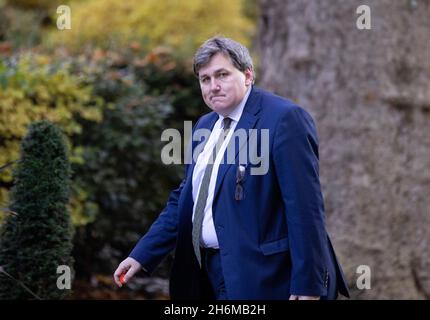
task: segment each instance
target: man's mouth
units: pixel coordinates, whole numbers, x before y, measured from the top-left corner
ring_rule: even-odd
[[[224,98],[224,96],[213,96],[212,98],[211,96],[211,101],[214,100],[222,98]]]

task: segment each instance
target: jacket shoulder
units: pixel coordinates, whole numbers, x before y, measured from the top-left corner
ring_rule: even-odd
[[[310,114],[302,107],[290,100],[284,97],[275,94],[265,90],[258,88],[257,91],[261,97],[261,108],[263,113],[269,114],[273,117],[284,117],[290,115],[298,115],[303,116],[306,118],[311,118]]]

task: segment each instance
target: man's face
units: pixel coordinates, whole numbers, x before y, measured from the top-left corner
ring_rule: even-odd
[[[234,108],[239,104],[244,97],[248,88],[252,83],[253,75],[252,71],[248,69],[242,72],[235,68],[230,59],[230,58],[220,53],[218,53],[212,57],[208,63],[199,70],[199,80],[203,98],[208,107],[214,111],[224,116],[229,115]]]

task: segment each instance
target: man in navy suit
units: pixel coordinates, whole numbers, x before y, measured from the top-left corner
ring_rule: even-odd
[[[199,80],[203,99],[212,112],[200,117],[192,132],[210,132],[201,143],[192,142],[193,159],[186,167],[185,177],[179,187],[171,193],[165,208],[148,231],[114,273],[115,282],[121,287],[120,275],[125,273],[123,284],[143,268],[149,275],[169,252],[176,250],[170,278],[170,293],[172,299],[335,299],[339,293],[349,297],[347,285],[326,230],[324,206],[319,177],[317,132],[312,118],[305,110],[288,100],[265,91],[254,86],[254,68],[248,50],[242,45],[229,38],[215,37],[206,41],[198,50],[194,58],[194,71]],[[260,167],[249,157],[242,157],[243,150],[260,150]],[[236,139],[240,132],[245,133],[245,139]]]

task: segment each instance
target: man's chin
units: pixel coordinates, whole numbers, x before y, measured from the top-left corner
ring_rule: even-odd
[[[223,115],[224,116],[228,114],[229,113],[227,108],[219,107],[214,107],[212,110],[219,114]]]
[[[219,114],[225,115],[230,113],[231,109],[229,106],[225,106],[224,104],[220,104],[214,103],[216,104],[211,104],[209,107],[215,112]]]

